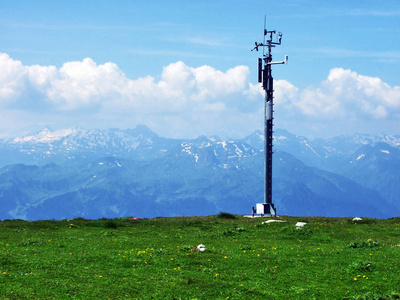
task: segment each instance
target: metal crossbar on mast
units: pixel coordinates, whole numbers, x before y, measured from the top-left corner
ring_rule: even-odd
[[[281,45],[282,33],[275,30],[269,31],[265,28],[265,21],[264,23],[264,38],[263,43],[255,43],[255,46],[252,50],[258,51],[259,46],[263,48],[263,57],[258,59],[258,82],[263,84],[261,85],[265,91],[264,116],[264,132],[265,142],[264,146],[265,162],[264,203],[257,203],[255,210],[253,206],[253,214],[276,216],[276,210],[274,205],[272,202],[272,167],[273,145],[273,80],[271,66],[275,64],[285,64],[288,59],[288,55],[285,56],[285,60],[277,62],[272,62],[272,58],[271,49],[277,45]],[[264,48],[267,48],[267,54],[264,53]]]

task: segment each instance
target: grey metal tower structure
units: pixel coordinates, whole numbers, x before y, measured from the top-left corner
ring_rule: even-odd
[[[262,83],[262,86],[265,91],[264,116],[264,129],[265,143],[264,147],[265,159],[265,174],[264,197],[264,203],[257,203],[255,210],[253,207],[253,215],[256,213],[262,215],[276,216],[276,210],[274,205],[272,202],[272,166],[273,144],[273,79],[271,71],[271,66],[275,64],[285,64],[288,59],[288,55],[285,56],[285,60],[277,62],[272,62],[272,58],[271,49],[277,45],[281,45],[282,33],[275,30],[269,31],[266,29],[264,23],[264,36],[263,43],[259,43],[255,42],[255,46],[252,50],[258,51],[258,47],[263,47],[263,58],[258,58],[258,82]],[[267,53],[264,52],[265,48],[267,48]]]

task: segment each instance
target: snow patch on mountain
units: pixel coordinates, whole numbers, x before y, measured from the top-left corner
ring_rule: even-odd
[[[216,144],[221,144],[224,149],[226,149],[227,143],[228,142],[219,142]]]
[[[305,140],[301,142],[315,154],[320,157],[320,156],[313,148],[313,147],[308,144],[307,141],[305,141]]]
[[[235,145],[235,152],[239,158],[240,157],[241,157],[243,153],[244,152],[240,149],[239,148],[235,143],[234,147]]]
[[[281,135],[279,136],[274,136],[274,140],[279,141],[289,140],[288,139],[288,137],[286,136]],[[262,136],[262,139],[264,139],[264,136]],[[260,137],[261,139],[261,136]]]

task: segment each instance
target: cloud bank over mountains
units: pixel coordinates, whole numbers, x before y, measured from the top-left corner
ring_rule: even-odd
[[[0,123],[0,130],[4,132],[20,132],[29,128],[38,128],[48,125],[56,129],[68,127],[99,128],[118,127],[122,129],[134,127],[138,124],[144,124],[161,135],[168,137],[195,137],[201,134],[240,137],[263,127],[263,90],[256,81],[256,74],[250,74],[250,69],[246,66],[237,66],[225,71],[217,70],[210,66],[191,67],[180,61],[165,66],[158,77],[147,76],[135,79],[127,78],[115,63],[110,62],[98,64],[90,58],[64,63],[61,67],[33,65],[28,66],[4,53],[0,53],[0,112],[2,116]],[[400,115],[400,86],[391,86],[377,78],[358,74],[354,71],[341,68],[334,68],[329,71],[328,77],[317,86],[308,86],[302,90],[285,80],[275,80],[274,86],[276,126],[293,132],[297,134],[316,137],[356,132],[362,132],[398,134]]]

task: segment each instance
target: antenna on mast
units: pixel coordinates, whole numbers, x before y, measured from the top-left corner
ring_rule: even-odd
[[[251,51],[256,50],[257,52],[259,47],[263,47],[263,57],[258,59],[258,82],[263,84],[261,85],[265,91],[264,124],[264,130],[265,142],[264,146],[265,162],[265,174],[264,197],[264,203],[257,203],[255,210],[253,206],[253,216],[256,214],[272,216],[276,216],[276,210],[274,205],[272,202],[272,176],[273,132],[273,82],[271,66],[277,64],[284,64],[288,62],[288,57],[286,54],[284,61],[272,62],[271,48],[281,45],[282,37],[282,33],[275,30],[269,31],[266,28],[266,15],[264,18],[264,24],[263,43],[259,43],[255,42],[255,46]],[[267,54],[265,54],[265,48],[267,48]]]
[[[266,27],[266,15],[264,15],[264,26],[263,39],[263,43],[264,45],[266,40],[265,39],[266,33],[265,35]],[[265,49],[263,46],[263,57],[265,54]]]

